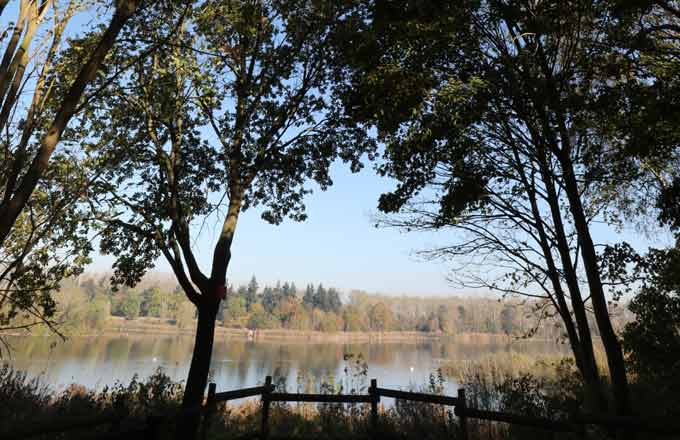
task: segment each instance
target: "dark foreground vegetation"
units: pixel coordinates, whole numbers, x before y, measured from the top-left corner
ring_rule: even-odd
[[[122,421],[114,426],[109,422],[61,433],[55,432],[31,438],[91,438],[95,433],[106,434],[114,430],[136,432],[152,423],[156,438],[164,438],[174,432],[173,415],[180,410],[183,385],[171,380],[161,369],[145,380],[134,379],[128,384],[119,384],[97,391],[89,390],[75,384],[58,392],[41,383],[39,378],[30,379],[5,365],[0,370],[0,396],[7,404],[0,407],[0,434],[9,438],[28,432],[35,433],[72,422],[119,417]],[[376,438],[375,425],[379,438],[408,439],[460,439],[460,421],[452,407],[401,400],[383,402],[379,409],[377,425],[371,423],[370,405],[363,403],[298,403],[272,402],[267,424],[270,438]],[[582,406],[584,391],[572,361],[565,359],[553,363],[533,366],[532,370],[543,372],[539,375],[524,372],[514,373],[502,367],[477,364],[450,371],[455,376],[451,378],[465,387],[467,407],[561,422],[569,422]],[[287,384],[282,377],[274,377],[275,392],[366,395],[368,391],[367,366],[362,357],[347,355],[343,377],[312,378],[300,373],[295,384]],[[259,399],[219,404],[205,427],[207,439],[255,438],[261,432],[262,408]],[[554,439],[553,433],[545,429],[467,418],[468,439]],[[647,384],[632,382],[640,406],[636,416],[643,420],[659,420],[658,408],[665,407],[665,421],[679,414],[677,399],[659,401],[657,395],[651,395]],[[444,394],[445,378],[439,370],[431,373],[429,382],[410,390],[437,395]],[[560,433],[558,439],[585,438],[596,440],[607,438],[613,431],[589,424],[583,437],[574,433]],[[631,439],[680,438],[680,432],[675,435],[638,434]]]

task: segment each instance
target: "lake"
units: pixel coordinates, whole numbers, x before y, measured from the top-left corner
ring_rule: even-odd
[[[491,354],[514,352],[534,356],[567,353],[565,346],[540,341],[482,342],[459,341],[453,338],[431,339],[406,342],[321,343],[298,339],[287,339],[283,341],[251,340],[218,337],[215,342],[211,367],[211,381],[216,382],[218,392],[263,384],[266,375],[284,378],[289,391],[302,391],[299,384],[317,382],[332,375],[337,383],[350,378],[344,371],[348,364],[344,359],[347,354],[362,355],[368,365],[367,378],[377,378],[379,386],[406,389],[419,388],[428,382],[430,374],[449,361],[475,361]],[[132,336],[71,337],[64,343],[60,339],[43,337],[7,337],[14,350],[11,357],[3,360],[33,377],[38,376],[55,389],[63,389],[72,382],[96,389],[119,382],[128,384],[135,374],[144,379],[160,367],[175,381],[186,380],[194,338],[187,336],[146,335]],[[456,384],[448,379],[445,386],[448,395],[455,393]]]

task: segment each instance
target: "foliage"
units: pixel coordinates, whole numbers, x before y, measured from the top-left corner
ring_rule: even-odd
[[[49,424],[73,418],[85,418],[114,413],[125,416],[138,425],[142,423],[150,413],[160,414],[177,409],[181,398],[182,388],[181,384],[174,382],[159,368],[145,381],[140,381],[135,375],[129,384],[118,383],[110,387],[106,387],[100,391],[88,390],[74,383],[61,392],[57,392],[44,385],[40,376],[29,380],[25,373],[15,371],[5,363],[0,369],[0,396],[7,404],[0,407],[0,433],[10,433],[26,423],[42,423]],[[69,432],[69,438],[79,438],[81,434],[77,430]],[[87,435],[92,435],[92,427],[81,433]]]
[[[629,369],[640,384],[645,384],[641,387],[640,400],[649,401],[657,414],[677,415],[678,398],[680,387],[680,285],[678,275],[679,254],[678,248],[666,250],[651,250],[638,264],[637,269],[646,275],[638,292],[630,303],[629,308],[636,318],[625,326],[623,333],[624,347],[628,355]],[[652,394],[643,392],[654,389]]]
[[[550,375],[538,376],[524,371],[510,373],[493,366],[477,364],[469,365],[457,377],[458,382],[465,384],[466,398],[470,407],[557,420],[567,420],[582,407],[583,391],[582,380],[571,361],[563,360],[549,366]],[[546,431],[509,424],[488,424],[473,419],[469,421],[471,431],[477,435],[485,434],[493,438],[524,439],[524,438],[551,439],[553,434]],[[532,369],[542,366],[536,364]]]
[[[11,3],[18,16],[16,21],[4,22],[3,55],[0,70],[0,130],[8,134],[3,138],[0,156],[0,187],[2,194],[0,201],[0,328],[12,330],[44,324],[55,332],[54,302],[51,296],[62,279],[79,274],[88,263],[91,250],[89,231],[90,224],[83,208],[92,176],[81,153],[68,148],[56,149],[86,89],[104,63],[105,58],[128,19],[137,12],[141,2],[134,0],[121,1],[92,21],[96,22],[112,12],[95,41],[72,65],[72,75],[55,82],[53,72],[60,70],[59,57],[73,48],[62,38],[67,24],[91,3],[74,0],[64,4],[22,0]],[[23,322],[15,326],[10,322],[17,317]],[[8,1],[3,1],[0,15],[5,11]]]
[[[370,309],[369,316],[369,323],[372,330],[382,331],[386,331],[391,329],[393,320],[392,312],[390,310],[383,302],[378,302]]]
[[[469,2],[409,1],[360,1],[349,21],[363,24],[340,41],[348,74],[336,90],[342,98],[347,115],[353,120],[372,125],[385,145],[384,158],[377,171],[398,181],[394,189],[380,197],[381,224],[409,230],[455,230],[451,242],[420,253],[425,257],[453,262],[451,279],[464,287],[494,290],[505,295],[519,295],[536,299],[534,313],[542,319],[560,318],[578,366],[593,397],[587,403],[604,412],[608,406],[594,354],[593,335],[597,334],[604,344],[617,414],[631,414],[631,402],[622,350],[610,318],[610,284],[604,282],[593,223],[602,223],[613,230],[649,210],[645,208],[648,183],[655,180],[663,186],[677,169],[677,48],[678,10],[675,2],[590,2],[572,1]],[[677,209],[672,194],[668,194],[666,206]],[[488,320],[488,331],[492,331],[496,321]],[[424,326],[435,326],[434,315]]]
[[[165,307],[165,299],[162,291],[157,286],[149,289],[145,289],[142,293],[142,301],[140,305],[140,314],[144,316],[160,317],[165,314],[164,305]]]
[[[285,282],[267,289],[278,294],[272,312],[265,310],[262,303],[266,285],[260,290],[255,290],[250,308],[246,307],[249,294],[247,285],[229,287],[226,300],[222,302],[218,317],[222,326],[233,328],[276,328],[300,331],[356,332],[381,331],[383,325],[376,321],[371,327],[371,310],[379,303],[384,304],[375,309],[389,310],[390,331],[414,331],[451,336],[468,333],[506,335],[506,330],[513,329],[509,334],[516,336],[535,328],[535,336],[540,339],[559,340],[562,330],[558,319],[538,321],[532,313],[534,305],[511,300],[499,301],[493,298],[479,297],[399,297],[352,291],[335,312],[306,306],[302,292],[294,290],[294,283]],[[77,278],[63,281],[53,297],[56,303],[55,321],[65,335],[90,334],[107,330],[107,318],[133,316],[138,309],[137,318],[152,318],[155,324],[177,325],[181,329],[191,328],[195,323],[196,311],[174,280],[169,277],[147,277],[135,288],[122,287],[114,290],[105,274],[86,273]],[[625,312],[612,317],[619,329],[631,320],[631,312]],[[288,296],[282,294],[285,285],[289,286]],[[43,334],[37,327],[33,334]],[[329,287],[328,292],[339,290]],[[317,286],[310,289],[316,293]]]
[[[134,319],[138,317],[140,313],[140,309],[141,301],[139,294],[132,292],[130,294],[126,295],[122,302],[121,301],[120,309],[123,315],[127,319]]]

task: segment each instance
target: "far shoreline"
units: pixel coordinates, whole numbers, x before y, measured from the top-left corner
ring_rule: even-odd
[[[397,331],[349,331],[327,332],[308,330],[276,329],[261,329],[253,330],[245,328],[224,327],[218,324],[215,329],[215,340],[233,339],[257,341],[267,341],[353,343],[416,342],[431,341],[445,339],[453,340],[463,343],[496,343],[509,344],[515,342],[520,342],[516,336],[504,334],[484,333],[466,333],[449,334],[438,332]],[[116,317],[108,318],[106,325],[101,330],[93,332],[74,333],[64,332],[67,338],[84,337],[82,338],[124,336],[137,337],[144,336],[170,336],[193,337],[195,324],[184,328],[179,328],[167,321],[156,318],[139,318],[132,320]],[[41,334],[18,332],[0,332],[0,335],[11,336],[56,336],[52,333]],[[550,342],[546,340],[530,338],[536,342]]]

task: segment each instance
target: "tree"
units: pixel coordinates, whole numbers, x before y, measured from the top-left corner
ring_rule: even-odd
[[[314,294],[313,303],[313,307],[326,311],[328,308],[328,301],[327,292],[321,283],[317,287],[317,288]]]
[[[196,316],[196,310],[193,304],[189,301],[183,298],[177,303],[177,307],[175,313],[174,319],[176,324],[178,328],[182,329],[186,329],[192,326]]]
[[[277,328],[278,324],[271,314],[268,313],[261,304],[257,303],[253,305],[247,324],[248,329],[268,329]]]
[[[244,297],[233,295],[227,298],[223,316],[223,321],[229,321],[238,319],[247,314],[246,302]]]
[[[6,43],[0,65],[0,130],[5,133],[0,154],[0,329],[12,329],[10,321],[20,313],[29,315],[32,320],[21,327],[45,324],[58,333],[53,317],[55,310],[51,296],[62,279],[80,274],[87,263],[91,248],[86,237],[85,218],[77,203],[82,201],[88,179],[79,167],[78,158],[67,151],[55,154],[56,148],[88,85],[92,82],[121,30],[129,19],[139,8],[141,2],[134,0],[117,1],[114,12],[106,28],[89,51],[81,53],[73,76],[62,83],[53,81],[52,72],[59,67],[55,62],[63,44],[62,38],[65,27],[83,6],[78,0],[71,0],[65,5],[47,1],[18,0],[14,3],[18,16],[14,25],[5,29]],[[3,1],[0,16],[4,13],[8,1]],[[30,102],[22,98],[32,92]],[[52,259],[48,255],[60,255]]]
[[[252,306],[257,300],[258,284],[256,279],[254,275],[253,275],[247,287],[246,296],[246,308],[249,312],[251,310]]]
[[[123,299],[120,305],[120,309],[123,315],[126,319],[131,320],[136,318],[140,315],[141,299],[138,293],[132,291],[128,291],[126,296]]]
[[[96,188],[97,217],[105,224],[101,244],[102,251],[116,256],[113,282],[135,284],[160,254],[168,261],[185,293],[198,310],[198,322],[193,355],[182,406],[187,409],[202,403],[210,363],[216,315],[225,287],[232,243],[242,209],[260,207],[262,219],[277,225],[287,217],[298,222],[305,219],[303,199],[310,190],[306,183],[311,180],[324,189],[331,185],[329,165],[338,158],[350,163],[352,170],[360,170],[362,154],[375,148],[358,127],[346,128],[331,107],[333,99],[324,91],[339,72],[329,61],[329,37],[343,10],[331,2],[227,2],[206,0],[198,3],[182,18],[182,30],[153,56],[135,63],[130,73],[104,85],[101,97],[80,118],[78,132],[100,148],[96,150],[103,172]],[[220,223],[210,267],[202,270],[191,244],[195,221],[200,218]],[[135,23],[137,31],[155,41],[164,25],[183,12],[159,3],[157,9],[169,15],[164,21],[142,16]],[[188,437],[194,434],[198,421],[191,417],[179,427],[178,435]],[[115,61],[120,67],[129,64],[122,49]]]
[[[305,292],[303,298],[303,303],[309,308],[314,308],[315,306],[315,293],[314,288],[312,284],[308,284],[306,287]]]
[[[298,299],[294,298],[289,298],[280,304],[280,310],[278,310],[277,314],[284,328],[299,330],[308,330],[310,327],[310,318],[308,312]]]
[[[372,306],[369,312],[369,317],[370,329],[376,331],[386,331],[391,329],[393,320],[392,312],[386,304],[382,302],[379,302]]]
[[[50,97],[51,85],[46,82],[59,48],[64,29],[76,10],[78,2],[70,2],[65,11],[53,10],[54,19],[51,30],[52,41],[39,69],[32,100],[23,122],[21,135],[16,144],[7,146],[4,150],[2,184],[5,189],[0,208],[0,247],[9,235],[15,222],[27,204],[40,179],[47,170],[50,158],[54,152],[66,127],[76,111],[86,87],[93,81],[106,56],[113,46],[118,35],[127,22],[139,8],[141,0],[121,0],[116,2],[115,10],[107,28],[61,99],[51,123],[44,132],[37,148],[32,148],[29,143],[40,128],[39,121],[45,117],[45,99]],[[20,0],[18,20],[4,54],[0,71],[0,99],[4,102],[0,114],[0,131],[5,129],[14,108],[21,106],[20,93],[26,79],[27,67],[31,54],[30,47],[38,29],[42,24],[52,2],[36,2],[28,0]]]
[[[616,19],[611,23],[608,44],[617,49],[618,57],[610,59],[610,69],[616,69],[627,77],[626,81],[612,82],[605,96],[612,108],[618,108],[617,112],[605,112],[601,119],[612,125],[619,135],[618,153],[609,164],[632,175],[636,190],[643,192],[644,197],[631,197],[630,191],[620,185],[612,185],[607,196],[614,200],[627,217],[636,217],[651,213],[658,216],[662,223],[672,226],[679,218],[678,153],[680,145],[680,68],[675,61],[680,55],[680,43],[676,37],[680,29],[680,8],[676,2],[650,0],[631,2],[612,2],[612,14]],[[649,199],[656,199],[656,205],[649,203]]]
[[[101,330],[104,326],[111,313],[111,305],[109,299],[99,293],[91,299],[87,306],[87,310],[85,319],[86,325],[89,329]]]
[[[159,287],[152,287],[154,288],[145,289],[142,293],[142,299],[140,312],[142,316],[161,317],[164,313],[165,309],[165,298]]]
[[[285,282],[281,288],[281,295],[284,299],[294,295],[294,292],[292,292],[290,286],[288,282]]]
[[[678,269],[680,262],[680,252],[677,248],[663,249],[650,249],[646,255],[640,255],[627,245],[623,244],[607,249],[605,270],[625,286],[634,286],[637,292],[627,307],[634,313],[634,319],[626,324],[623,333],[623,344],[627,354],[629,370],[635,377],[640,390],[638,398],[643,402],[650,400],[653,404],[655,413],[665,413],[669,415],[677,415],[677,394],[680,389],[680,382],[677,378],[680,366],[680,334],[678,324],[680,316],[680,305]],[[647,390],[653,390],[650,394]]]
[[[361,308],[357,307],[353,305],[347,305],[344,309],[343,313],[344,329],[346,331],[365,331],[369,329],[368,319],[366,315]]]
[[[464,262],[469,270],[456,273],[457,281],[469,287],[485,287],[509,294],[537,298],[535,314],[546,320],[555,312],[561,317],[578,367],[584,379],[591,405],[602,412],[608,404],[595,360],[588,311],[591,307],[605,350],[617,415],[630,415],[631,405],[623,355],[609,316],[606,293],[590,225],[594,221],[612,221],[604,195],[607,189],[630,182],[629,168],[609,166],[620,145],[619,132],[607,114],[615,113],[610,101],[603,99],[612,85],[625,83],[626,71],[608,69],[610,59],[616,58],[616,48],[602,42],[608,38],[601,26],[610,24],[611,11],[609,2],[460,2],[454,5],[437,2],[366,2],[356,9],[349,22],[362,21],[366,27],[344,39],[345,57],[352,66],[346,82],[337,88],[344,99],[346,111],[358,122],[373,123],[386,148],[381,172],[399,181],[395,190],[380,197],[379,210],[392,215],[383,223],[407,229],[435,230],[447,228],[457,229],[459,241],[433,250],[424,255]]]
[[[459,325],[462,331],[468,331],[469,329],[467,325],[468,320],[466,308],[462,305],[459,305],[457,308],[458,319]]]
[[[327,299],[327,307],[326,311],[331,311],[337,313],[340,309],[342,305],[340,298],[339,292],[334,288],[329,288],[326,295]]]
[[[450,334],[454,332],[455,328],[449,309],[446,305],[443,304],[437,307],[437,315],[439,327],[440,331],[446,334]]]
[[[275,309],[279,302],[280,298],[276,290],[268,286],[265,286],[262,293],[262,298],[261,303],[265,310],[270,314]]]
[[[515,332],[518,328],[517,323],[517,312],[514,306],[507,305],[503,307],[500,316],[500,325],[503,332],[507,334],[511,334]]]
[[[336,313],[332,312],[322,312],[318,325],[318,330],[325,332],[335,332],[340,331],[343,327],[343,323],[342,319]]]

